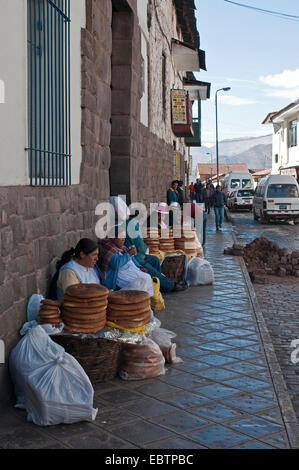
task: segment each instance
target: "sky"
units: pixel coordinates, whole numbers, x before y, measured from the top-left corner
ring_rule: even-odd
[[[272,133],[272,126],[260,124],[269,112],[278,111],[299,97],[299,21],[292,21],[264,14],[234,5],[222,0],[195,0],[198,29],[200,33],[200,48],[205,50],[207,70],[195,73],[196,79],[211,83],[211,99],[202,102],[202,145],[214,146],[216,133],[215,102],[215,91],[220,88],[231,87],[231,91],[227,92],[220,91],[217,95],[219,140],[247,137],[256,137]],[[235,0],[236,2],[263,9],[272,10],[299,16],[299,0]]]

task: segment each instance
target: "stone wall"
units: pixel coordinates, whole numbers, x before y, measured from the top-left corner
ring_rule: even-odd
[[[55,270],[56,259],[67,249],[75,245],[80,238],[85,237],[95,238],[94,229],[96,221],[95,210],[98,203],[108,199],[110,193],[109,182],[110,152],[111,66],[110,66],[112,43],[111,27],[112,9],[111,0],[87,0],[87,28],[82,30],[82,145],[83,149],[80,185],[61,188],[57,187],[49,188],[22,186],[0,188],[0,338],[4,340],[6,353],[6,365],[0,365],[0,403],[5,403],[12,398],[12,389],[7,368],[9,351],[19,340],[19,331],[26,318],[26,308],[29,297],[34,293],[46,294],[49,281]]]

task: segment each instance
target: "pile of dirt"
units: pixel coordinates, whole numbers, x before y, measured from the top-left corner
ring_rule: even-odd
[[[287,276],[294,276],[299,277],[299,251],[294,251],[290,253],[287,248],[280,248],[278,244],[269,240],[264,237],[260,237],[245,246],[240,245],[235,243],[232,247],[224,250],[224,253],[237,256],[243,256],[247,269],[251,278],[255,282],[259,282],[264,283],[264,279],[265,275],[284,277]]]

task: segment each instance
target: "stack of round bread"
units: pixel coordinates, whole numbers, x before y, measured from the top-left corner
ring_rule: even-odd
[[[41,301],[41,306],[39,312],[39,323],[42,324],[50,324],[56,328],[59,328],[60,324],[62,320],[61,319],[59,307],[60,307],[60,302],[55,301],[46,299],[45,299]]]
[[[124,343],[122,349],[122,363],[119,372],[120,377],[126,380],[141,380],[156,377],[165,374],[164,363],[165,365],[165,360],[159,346],[151,339],[147,339],[144,343],[134,344]]]
[[[144,240],[144,241],[149,248],[149,253],[152,255],[159,255],[160,252],[159,247],[160,243],[159,238],[159,232],[157,228],[151,227],[147,229],[147,236]]]
[[[173,236],[173,231],[172,229],[166,230],[166,229],[160,231],[160,250],[167,253],[175,251],[175,242]]]
[[[110,292],[108,297],[107,320],[116,324],[124,328],[137,328],[145,325],[150,322],[151,317],[150,296],[147,292],[135,290],[120,290],[116,291]]]
[[[99,331],[105,327],[107,312],[107,298],[109,293],[108,289],[101,285],[95,284],[77,284],[67,288],[63,301],[62,309],[63,311],[62,315],[65,326],[65,330],[69,331],[87,333],[94,333]]]
[[[182,250],[186,252],[187,254],[196,252],[197,251],[196,238],[195,231],[195,227],[193,227],[183,226],[182,228],[181,237],[175,239],[175,248],[178,250]]]

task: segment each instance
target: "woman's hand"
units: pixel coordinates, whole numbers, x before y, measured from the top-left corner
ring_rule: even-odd
[[[130,247],[128,250],[128,254],[129,252],[130,256],[135,256],[137,253],[136,247],[134,246]]]

